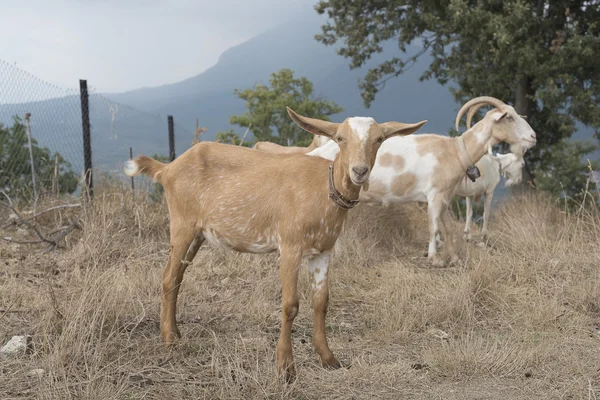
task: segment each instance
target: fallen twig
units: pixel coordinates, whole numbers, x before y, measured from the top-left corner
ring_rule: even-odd
[[[59,247],[59,242],[75,229],[80,229],[81,227],[77,221],[73,222],[70,226],[66,227],[63,231],[54,238],[50,239],[44,236],[36,226],[28,221],[28,220],[40,215],[45,212],[51,210],[49,209],[44,211],[27,219],[24,219],[17,210],[13,207],[9,197],[5,194],[10,203],[10,204],[0,201],[0,205],[1,205],[11,210],[17,217],[19,224],[23,224],[32,230],[38,238],[40,240],[34,241],[23,241],[15,240],[10,237],[2,237],[2,240],[9,242],[21,244],[35,244],[44,242],[50,244],[43,252],[47,252]],[[56,229],[53,233],[57,232]],[[73,206],[72,204],[67,206]],[[53,208],[57,209],[58,207]]]
[[[26,218],[23,218],[24,221],[29,221],[47,213],[58,209],[72,208],[81,207],[81,203],[77,203],[73,204],[69,204],[54,206]],[[9,223],[2,226],[2,230],[8,227],[13,223]],[[10,198],[7,197],[7,198],[10,202]],[[12,206],[12,201],[11,203],[11,208]]]
[[[23,219],[19,212],[12,206],[11,205],[4,202],[0,202],[0,204],[9,209],[16,215],[20,223],[25,225],[34,231],[34,232],[38,238],[42,241],[56,246],[55,242],[44,237],[41,233],[37,227],[27,221],[28,220]]]
[[[14,299],[7,309],[6,308],[1,316],[0,314],[0,320],[2,320],[6,314],[7,315],[9,313],[16,302],[21,299],[21,296],[19,295]]]

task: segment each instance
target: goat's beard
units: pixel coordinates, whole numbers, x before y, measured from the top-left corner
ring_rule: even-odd
[[[527,148],[527,147],[519,143],[515,143],[517,144],[511,144],[510,147],[510,152],[516,155],[517,157],[522,158],[524,157],[524,155],[528,149]]]

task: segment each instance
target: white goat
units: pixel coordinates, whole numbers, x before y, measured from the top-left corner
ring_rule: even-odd
[[[428,251],[428,257],[433,265],[440,266],[444,264],[437,254],[436,239],[440,230],[445,239],[447,250],[453,263],[458,261],[451,234],[448,228],[450,224],[448,206],[458,186],[465,176],[465,171],[479,161],[490,147],[500,142],[510,143],[512,150],[521,154],[536,144],[536,134],[526,121],[515,112],[514,108],[493,97],[482,96],[471,100],[464,104],[456,117],[456,127],[466,111],[470,109],[471,118],[479,108],[489,104],[495,108],[487,112],[484,118],[460,136],[455,138],[432,134],[421,134],[403,138],[397,137],[386,141],[378,151],[376,162],[370,177],[368,185],[364,185],[359,197],[360,202],[384,205],[416,201],[428,203],[429,230],[430,236]],[[335,142],[330,142],[306,154],[332,159],[339,150]]]
[[[176,321],[176,301],[185,270],[204,241],[241,252],[258,253],[280,252],[280,274],[282,285],[282,326],[276,352],[278,369],[290,380],[295,376],[291,338],[292,324],[298,312],[299,302],[297,290],[298,272],[303,257],[307,257],[309,268],[313,274],[314,302],[313,344],[324,366],[339,367],[339,362],[329,348],[325,334],[325,318],[328,302],[328,267],[332,250],[339,235],[349,209],[356,204],[361,185],[367,182],[381,143],[391,136],[412,134],[425,123],[409,124],[394,122],[378,124],[371,118],[348,118],[342,123],[334,123],[300,116],[288,108],[289,115],[296,124],[310,133],[336,139],[342,149],[332,162],[316,157],[274,154],[210,142],[199,142],[168,165],[145,156],[139,156],[125,165],[127,175],[147,174],[163,185],[170,216],[170,256],[163,273],[161,317],[161,336],[169,345],[180,335]]]
[[[485,195],[482,232],[483,237],[487,236],[488,223],[494,191],[500,180],[501,175],[506,178],[505,183],[506,187],[520,183],[522,179],[522,169],[524,165],[524,160],[516,155],[511,153],[493,155],[489,153],[483,156],[476,164],[480,171],[481,176],[474,182],[466,178],[462,180],[454,194],[466,198],[466,221],[464,231],[464,235],[467,240],[472,239],[470,228],[473,213],[472,204],[473,198]]]

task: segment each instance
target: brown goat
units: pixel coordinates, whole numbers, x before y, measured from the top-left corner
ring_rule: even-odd
[[[325,318],[329,297],[327,277],[331,253],[349,209],[358,197],[361,186],[367,181],[381,143],[391,136],[412,134],[427,121],[411,124],[392,122],[378,124],[371,118],[348,118],[342,123],[333,123],[301,116],[288,108],[289,115],[298,126],[310,133],[336,139],[342,149],[333,162],[317,157],[306,157],[300,154],[292,155],[273,154],[209,142],[198,143],[169,164],[164,164],[143,155],[126,163],[125,172],[131,176],[141,173],[151,176],[163,185],[170,215],[170,257],[164,270],[161,315],[161,335],[168,345],[181,335],[176,325],[176,301],[184,272],[205,240],[210,244],[250,253],[280,252],[280,274],[282,286],[282,326],[277,346],[277,364],[288,380],[295,376],[292,351],[291,328],[299,307],[297,288],[298,272],[303,258],[308,257],[308,267],[313,274],[314,306],[313,344],[325,367],[339,367],[339,362],[329,348],[325,333]]]

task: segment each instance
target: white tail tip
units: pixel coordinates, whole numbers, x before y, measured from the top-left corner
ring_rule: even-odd
[[[133,160],[128,160],[125,164],[123,170],[126,175],[130,176],[134,176],[138,174],[139,173],[139,169],[137,163]]]

